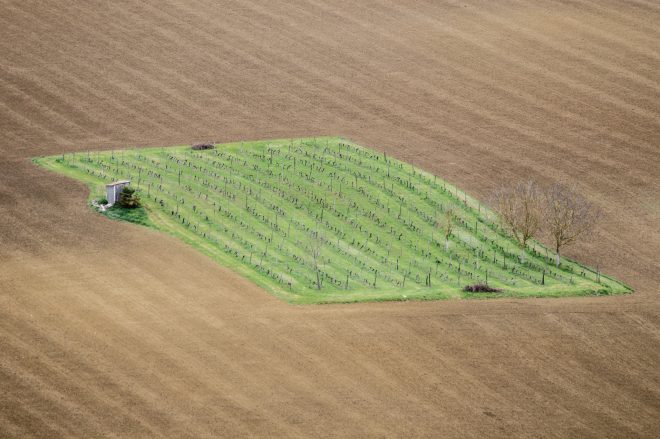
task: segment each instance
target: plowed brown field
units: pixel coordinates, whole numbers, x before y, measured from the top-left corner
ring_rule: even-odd
[[[660,5],[654,0],[608,1],[334,1],[310,0],[217,2],[212,0],[0,1],[0,437],[462,437],[657,437],[660,427]],[[606,211],[601,232],[590,242],[568,253],[623,280],[638,290],[633,295],[605,298],[373,304],[299,307],[287,305],[172,238],[128,224],[110,221],[88,210],[83,185],[35,167],[30,156],[134,145],[339,134],[425,168],[483,198],[502,179],[532,176],[575,182]]]

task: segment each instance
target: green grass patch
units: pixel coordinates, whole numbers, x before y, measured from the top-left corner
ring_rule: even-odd
[[[629,293],[629,287],[565,257],[559,269],[554,266],[551,253],[538,242],[531,245],[524,263],[519,262],[517,245],[498,227],[495,215],[478,201],[438,177],[390,157],[337,137],[243,142],[218,145],[213,149],[194,151],[188,146],[137,149],[61,155],[34,159],[37,164],[87,183],[91,189],[90,200],[103,198],[105,183],[128,178],[141,197],[144,209],[112,208],[105,212],[106,216],[148,226],[171,234],[246,277],[290,303],[326,303],[395,300],[424,300],[465,298],[520,297],[554,297]],[[454,212],[454,232],[447,247],[438,223],[449,208]],[[470,293],[461,291],[466,284],[486,283],[502,291],[495,293]]]
[[[122,220],[137,224],[148,226],[151,226],[148,215],[144,207],[132,208],[126,208],[116,205],[115,205],[101,213],[109,218]]]

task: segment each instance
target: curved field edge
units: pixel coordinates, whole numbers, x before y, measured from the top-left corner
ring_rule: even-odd
[[[377,287],[352,291],[328,292],[324,291],[309,293],[291,292],[259,271],[232,257],[190,229],[182,226],[180,222],[163,210],[152,206],[152,201],[148,200],[143,204],[149,218],[142,224],[178,238],[280,298],[290,303],[346,303],[368,301],[414,300],[429,300],[465,298],[476,299],[502,297],[556,297],[624,294],[633,291],[628,286],[608,276],[600,274],[601,282],[596,288],[586,288],[576,285],[570,289],[565,286],[535,286],[508,288],[500,293],[463,293],[459,287],[425,287],[418,285],[412,288],[407,284],[405,291],[388,291]],[[34,158],[35,163],[45,168],[84,182],[90,189],[89,200],[104,196],[102,183],[109,182],[89,174],[75,167],[68,166],[62,155]],[[464,204],[475,211],[479,205],[479,215],[492,216],[480,203],[457,188],[439,180],[449,188],[449,195],[455,190],[459,205]],[[220,149],[225,148],[235,148],[239,144],[257,144],[300,141],[300,145],[311,139],[283,139],[255,142],[238,142],[216,146]],[[165,148],[159,147],[130,150],[134,152],[172,151],[185,153],[190,150],[188,146],[177,146]],[[594,275],[596,270],[566,258],[562,258],[563,263],[572,265]],[[435,179],[436,177],[414,167],[413,174]],[[540,243],[534,242],[534,248],[546,249]],[[403,167],[412,165],[394,160]],[[123,150],[116,150],[114,154],[118,154]],[[338,138],[318,138],[324,140]],[[373,153],[374,151],[357,146]],[[108,154],[109,150],[99,154]]]
[[[154,209],[150,208],[148,204],[143,204],[142,208],[146,213],[147,221],[143,223],[137,223],[117,217],[113,217],[100,212],[92,206],[92,201],[106,195],[99,187],[98,179],[91,177],[83,172],[77,171],[50,160],[60,156],[50,156],[32,159],[34,163],[49,170],[83,182],[89,188],[88,205],[95,213],[113,220],[119,220],[131,223],[137,226],[148,227],[175,237],[240,275],[248,279],[271,293],[277,297],[290,303],[296,303],[297,296],[292,294],[276,285],[259,275],[255,275],[255,272],[238,263],[224,253],[207,244],[193,233],[175,229],[172,225],[173,221],[167,216]]]

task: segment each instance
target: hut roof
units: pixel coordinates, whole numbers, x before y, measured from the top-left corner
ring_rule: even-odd
[[[122,181],[117,181],[112,183],[106,184],[106,187],[110,187],[119,185],[124,184],[130,184],[130,180],[120,180]]]

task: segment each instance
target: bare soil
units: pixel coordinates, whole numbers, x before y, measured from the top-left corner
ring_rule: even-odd
[[[330,1],[310,0],[217,2],[212,0],[47,2],[0,0],[0,437],[650,437],[657,437],[660,426],[660,51],[660,5],[652,1]],[[308,306],[289,306],[174,239],[143,228],[106,219],[87,208],[85,186],[32,165],[32,156],[118,147],[338,134],[443,176],[481,198],[503,179],[530,177],[575,181],[606,213],[599,235],[567,253],[632,285],[637,292],[621,297]]]

